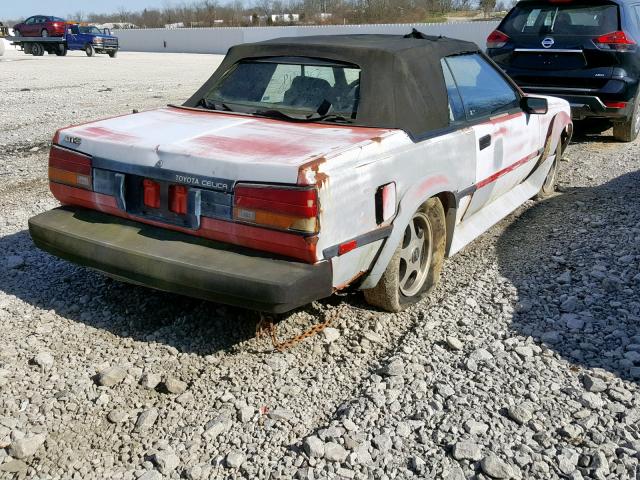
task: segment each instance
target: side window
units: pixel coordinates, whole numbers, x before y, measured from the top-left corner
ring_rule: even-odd
[[[460,93],[468,119],[474,119],[497,114],[518,106],[518,98],[514,89],[495,68],[478,54],[468,54],[447,57],[447,61]]]
[[[449,112],[449,119],[451,124],[455,123],[459,121],[465,120],[465,112],[461,97],[450,70],[445,60],[441,58],[441,64],[448,96]]]
[[[25,21],[25,25],[26,24],[30,25],[35,23],[35,17],[31,17],[29,18]]]

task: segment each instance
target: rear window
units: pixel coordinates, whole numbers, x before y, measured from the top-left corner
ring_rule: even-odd
[[[506,19],[501,29],[508,35],[529,34],[544,35],[548,34],[571,35],[600,35],[618,30],[619,23],[617,6],[610,4],[591,5],[569,4],[544,4],[530,3],[516,6]]]
[[[204,99],[210,103],[223,103],[231,107],[236,106],[249,107],[249,109],[274,109],[288,114],[303,115],[315,114],[319,109],[327,109],[332,113],[355,119],[359,98],[360,70],[357,66],[307,58],[271,58],[263,60],[249,60],[240,62],[205,95]]]

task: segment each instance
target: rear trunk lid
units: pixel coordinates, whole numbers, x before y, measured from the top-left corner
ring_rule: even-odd
[[[316,159],[328,157],[393,132],[393,130],[312,123],[297,123],[240,115],[173,107],[108,119],[61,130],[58,135],[58,144],[92,156],[95,165],[108,165],[115,170],[129,171],[155,169],[157,174],[162,171],[179,173],[188,178],[182,183],[193,183],[200,177],[213,177],[232,182],[237,180],[296,184],[300,167]]]

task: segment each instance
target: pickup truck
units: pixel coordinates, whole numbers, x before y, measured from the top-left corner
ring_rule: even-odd
[[[112,35],[108,29],[101,30],[94,26],[85,26],[77,24],[67,24],[64,36],[60,37],[25,37],[11,36],[6,38],[14,45],[20,46],[26,54],[30,54],[36,56],[42,56],[45,52],[61,56],[65,56],[68,51],[76,50],[85,52],[87,56],[91,57],[97,54],[107,54],[112,58],[116,57],[119,47],[118,38]]]
[[[285,312],[348,287],[361,289],[370,305],[397,312],[423,299],[437,283],[445,256],[454,254],[529,199],[553,195],[560,159],[573,132],[568,102],[551,97],[526,95],[473,43],[415,33],[407,35],[344,35],[278,39],[232,47],[214,75],[185,103],[61,129],[54,136],[49,161],[50,190],[63,206],[30,218],[29,231],[36,245],[52,254],[134,284],[273,313]]]

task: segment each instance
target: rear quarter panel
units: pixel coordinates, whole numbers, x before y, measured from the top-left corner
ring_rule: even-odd
[[[320,257],[325,249],[377,229],[389,223],[376,224],[375,195],[378,187],[395,181],[397,196],[396,216],[391,219],[393,230],[386,242],[379,241],[358,248],[344,255],[333,258],[334,287],[339,288],[347,285],[367,272],[376,259],[376,266],[364,283],[376,282],[381,272],[378,264],[386,266],[402,237],[405,228],[413,214],[423,202],[432,196],[442,192],[451,192],[472,185],[475,172],[475,138],[471,129],[464,129],[414,143],[404,132],[396,131],[317,165],[316,179],[320,187],[321,229],[317,249]]]

